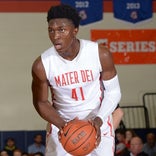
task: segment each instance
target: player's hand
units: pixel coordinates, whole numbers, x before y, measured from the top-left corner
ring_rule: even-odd
[[[61,140],[61,136],[64,132],[64,128],[70,123],[74,121],[75,123],[75,120],[78,120],[78,117],[77,117],[72,120],[68,122],[66,122],[64,126],[59,129],[58,133],[58,137],[59,141]]]
[[[64,127],[61,127],[58,132],[58,136],[59,142],[61,140],[61,136],[64,132],[63,133],[63,128],[68,124],[66,122],[64,126]]]
[[[91,121],[92,125],[95,127],[97,135],[96,136],[96,147],[100,144],[101,138],[101,132],[100,128],[102,125],[102,120],[98,117],[95,118],[95,119]]]

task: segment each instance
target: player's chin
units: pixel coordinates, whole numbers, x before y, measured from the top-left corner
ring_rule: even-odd
[[[63,48],[60,46],[54,46],[56,51],[59,53],[62,53],[63,52]]]

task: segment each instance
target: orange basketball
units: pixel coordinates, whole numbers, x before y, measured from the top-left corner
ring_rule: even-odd
[[[68,123],[67,126],[64,127],[63,132],[64,132],[61,136],[61,137],[60,141],[65,150],[69,153],[74,156],[84,156],[88,154],[93,150],[94,150],[95,146],[96,138],[96,131],[94,127],[87,121],[81,120],[73,120],[73,121]]]

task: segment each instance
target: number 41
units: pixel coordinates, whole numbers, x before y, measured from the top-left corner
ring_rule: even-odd
[[[84,95],[84,93],[82,87],[78,88],[73,88],[72,91],[72,95],[71,95],[73,99],[77,100],[75,101],[81,100],[85,100]],[[80,97],[81,97],[81,99],[77,98]],[[80,95],[80,96],[79,97],[79,95]]]

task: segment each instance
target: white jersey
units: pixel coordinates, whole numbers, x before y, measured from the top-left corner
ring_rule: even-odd
[[[94,118],[99,110],[102,99],[102,89],[100,81],[100,73],[102,69],[100,62],[98,48],[98,44],[91,41],[80,40],[80,50],[77,56],[71,61],[65,59],[60,56],[57,52],[54,47],[52,47],[43,53],[41,56],[44,68],[45,68],[46,75],[52,90],[52,95],[53,105],[60,115],[64,120],[71,120],[76,117],[80,119],[85,119]],[[98,147],[94,150],[88,156],[114,156],[114,137],[111,116],[109,116],[103,124],[101,128],[101,141]],[[51,124],[48,124],[47,134],[46,139],[46,151],[45,156],[72,156],[65,151],[58,139],[58,133],[59,129],[55,126]]]
[[[52,89],[53,98],[53,103],[55,108],[65,120],[70,120],[76,117],[80,119],[89,118],[94,117],[100,107],[100,105],[102,98],[102,93],[100,81],[100,73],[102,69],[99,58],[98,44],[94,42],[85,40],[80,40],[80,49],[78,55],[71,61],[65,59],[60,56],[57,52],[54,47],[52,47],[43,53],[41,56],[44,68],[45,68],[46,75]]]

